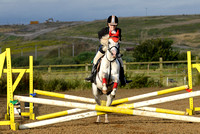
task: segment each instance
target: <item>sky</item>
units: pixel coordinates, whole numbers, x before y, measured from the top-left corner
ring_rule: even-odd
[[[105,19],[111,15],[115,15],[119,17],[147,16],[173,15],[192,14],[200,14],[200,0],[0,0],[0,25],[9,24],[27,24],[31,21],[38,21],[42,23],[49,18],[53,18],[54,20],[63,21],[89,21]]]

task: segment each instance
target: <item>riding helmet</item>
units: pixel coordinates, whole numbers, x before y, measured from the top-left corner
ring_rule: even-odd
[[[113,25],[118,25],[118,17],[114,16],[116,15],[112,15],[108,17],[107,22],[108,24]]]

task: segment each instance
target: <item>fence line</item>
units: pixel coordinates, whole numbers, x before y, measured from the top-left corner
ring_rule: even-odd
[[[124,70],[128,77],[133,77],[131,76],[137,74],[141,74],[141,73],[147,76],[156,77],[163,85],[165,81],[164,79],[166,78],[167,82],[166,83],[168,86],[168,80],[172,81],[171,79],[174,78],[176,78],[175,82],[176,80],[181,78],[183,81],[181,84],[185,83],[187,75],[187,60],[175,61],[163,61],[163,60],[161,57],[159,61],[147,62],[128,62],[124,61]],[[91,70],[92,64],[86,63],[84,64],[80,64],[60,65],[46,65],[34,66],[34,70],[38,70],[43,69],[42,71],[44,72],[44,69],[48,69],[46,73],[50,74],[59,73],[63,73],[67,75],[72,74],[78,74],[87,75],[89,74]],[[196,57],[196,60],[192,60],[192,63],[198,63],[199,61],[198,57]],[[143,69],[142,69],[138,67],[143,67]],[[171,66],[171,68],[169,64],[173,65]],[[181,67],[176,67],[179,66],[182,65]],[[175,67],[174,64],[177,64]],[[137,67],[137,69],[133,68],[136,67]],[[155,67],[152,69],[150,68]]]

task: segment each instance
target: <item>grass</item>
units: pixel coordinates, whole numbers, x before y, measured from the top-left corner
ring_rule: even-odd
[[[198,52],[197,50],[200,44],[199,36],[200,34],[198,29],[200,28],[200,23],[196,20],[199,19],[200,15],[176,15],[172,16],[159,16],[137,17],[119,17],[119,26],[122,30],[122,41],[137,43],[141,43],[140,42],[150,38],[170,38],[174,40],[174,44],[178,45],[185,44],[185,46],[188,46],[195,51]],[[106,20],[95,20],[97,21],[86,22],[82,24],[71,26],[63,26],[73,22],[63,22],[44,24],[39,24],[38,27],[45,28],[53,27],[57,27],[63,25],[62,28],[58,28],[58,29],[42,35],[38,36],[34,39],[28,40],[22,37],[18,37],[6,35],[5,32],[9,31],[13,31],[16,33],[28,33],[33,32],[39,30],[36,25],[34,28],[29,28],[29,25],[0,26],[0,46],[2,47],[2,51],[4,51],[6,47],[10,47],[13,53],[20,53],[22,48],[24,52],[34,52],[35,48],[35,45],[37,45],[39,50],[43,50],[52,51],[48,48],[65,44],[66,45],[73,44],[89,44],[90,48],[92,47],[96,47],[100,44],[98,42],[86,40],[70,38],[72,36],[76,36],[98,38],[97,32],[102,28],[106,26]],[[91,51],[91,50],[78,47],[76,50],[83,52],[87,51]],[[186,39],[180,35],[187,34],[187,39]],[[126,45],[122,44],[121,47],[122,48]],[[196,36],[191,36],[189,35],[196,34]]]

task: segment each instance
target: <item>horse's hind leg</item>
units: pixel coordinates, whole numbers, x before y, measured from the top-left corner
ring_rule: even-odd
[[[114,96],[110,94],[111,95],[107,95],[107,99],[106,106],[110,106],[114,98]],[[105,123],[109,123],[108,116],[108,114],[105,114]]]
[[[92,85],[93,93],[95,100],[98,105],[101,105],[100,96],[101,94],[96,85],[93,83]],[[100,121],[100,115],[98,115],[97,118],[96,122],[99,123]]]

